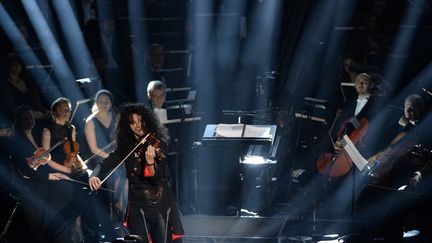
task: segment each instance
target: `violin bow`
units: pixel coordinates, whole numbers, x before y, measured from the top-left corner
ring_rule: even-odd
[[[69,178],[67,179],[65,179],[61,178],[64,180],[77,183],[83,185],[89,186],[89,184],[81,181]],[[114,193],[118,193],[116,191],[106,188],[102,187],[99,189],[106,191]]]
[[[101,182],[102,185],[115,171],[119,168],[121,164],[123,164],[126,159],[142,144],[144,144],[151,133],[148,133],[136,146],[132,149],[118,165],[113,169],[111,171]]]
[[[83,162],[84,166],[85,165],[89,162],[95,157],[99,155],[99,154],[103,152],[107,152],[116,142],[116,140],[113,140],[113,141],[105,146],[101,149],[100,150],[98,153],[94,154],[84,161]]]

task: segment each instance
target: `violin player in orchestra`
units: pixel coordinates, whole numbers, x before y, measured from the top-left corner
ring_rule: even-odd
[[[408,230],[406,222],[408,217],[414,218],[416,229],[420,230],[421,237],[424,242],[432,242],[432,224],[431,220],[432,216],[432,197],[431,193],[432,187],[432,182],[430,173],[432,168],[432,115],[431,111],[425,111],[424,99],[420,95],[412,94],[407,96],[404,102],[404,113],[400,118],[398,122],[400,127],[399,131],[387,147],[368,159],[369,163],[379,163],[371,173],[374,179],[374,183],[388,188],[380,193],[385,206],[386,215],[382,224],[382,229],[385,242],[403,242],[403,234],[405,229]]]
[[[18,198],[23,206],[25,216],[28,223],[33,232],[29,232],[30,235],[35,236],[40,242],[44,242],[44,236],[45,226],[43,220],[48,209],[46,199],[50,190],[47,190],[47,181],[57,181],[63,179],[68,179],[67,175],[57,172],[51,171],[46,164],[50,161],[50,156],[48,152],[45,156],[39,157],[41,149],[39,142],[33,137],[33,129],[35,125],[35,119],[31,107],[26,105],[22,105],[14,110],[15,130],[15,135],[11,137],[11,141],[7,145],[7,149],[10,153],[16,173],[11,186],[14,186]],[[38,240],[32,239],[33,243]]]
[[[96,170],[100,169],[100,164],[114,149],[116,145],[115,140],[115,131],[118,120],[118,116],[113,105],[113,96],[111,92],[102,88],[95,94],[93,106],[91,107],[92,114],[86,119],[85,130],[84,130],[87,143],[92,153],[89,163],[93,164],[93,168]],[[127,199],[127,180],[123,164],[107,181],[107,188],[114,190],[117,193],[112,193],[106,192],[95,195],[98,199],[98,216],[106,234],[110,234],[114,228],[113,224],[118,225],[122,223],[124,214],[126,209]]]
[[[100,171],[91,175],[89,179],[90,188],[93,190],[98,190],[114,168],[124,161],[126,168],[127,176],[129,180],[129,202],[125,222],[131,235],[137,235],[141,238],[142,242],[152,242],[157,243],[177,241],[182,241],[181,237],[184,233],[178,210],[174,198],[173,194],[166,178],[166,159],[162,152],[167,147],[168,137],[166,130],[157,119],[154,113],[143,104],[135,103],[137,104],[126,104],[121,107],[119,123],[117,130],[117,149],[112,153],[102,162]]]
[[[47,226],[47,238],[53,242],[70,242],[74,240],[84,239],[87,241],[96,241],[98,224],[97,219],[94,215],[95,201],[82,188],[80,184],[66,180],[62,180],[57,183],[50,183],[49,188],[50,192],[47,201],[51,213],[45,218]],[[75,128],[70,122],[72,109],[70,101],[64,97],[59,97],[51,104],[52,121],[42,130],[42,145],[45,150],[51,150],[51,160],[47,163],[52,171],[63,173],[75,180],[82,180],[87,181],[86,167],[79,156],[79,145],[76,140],[76,132]],[[60,141],[63,141],[61,146],[56,146]]]

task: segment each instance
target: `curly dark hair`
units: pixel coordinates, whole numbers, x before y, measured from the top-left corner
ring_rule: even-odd
[[[136,140],[134,134],[130,128],[130,121],[132,114],[139,114],[142,118],[143,129],[146,134],[150,132],[155,132],[156,136],[161,142],[161,146],[167,147],[169,140],[167,129],[160,124],[154,113],[143,104],[141,103],[128,103],[123,105],[120,109],[120,117],[117,128],[117,138],[118,150],[122,153],[127,153],[131,145],[135,144]]]

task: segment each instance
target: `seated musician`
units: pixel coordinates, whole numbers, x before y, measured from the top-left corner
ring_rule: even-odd
[[[361,152],[368,142],[363,142],[368,128],[368,122],[376,112],[375,112],[379,105],[379,99],[373,94],[374,86],[374,81],[370,75],[366,73],[361,73],[356,76],[355,83],[355,87],[357,94],[357,98],[346,104],[342,111],[338,112],[337,117],[339,124],[335,127],[339,127],[339,129],[336,136],[335,149],[341,150],[341,145],[338,140],[345,135],[348,135],[352,141]],[[317,168],[320,173],[326,176],[333,177],[337,177],[345,175],[350,170],[352,163],[346,160],[347,156],[341,156],[329,154],[324,154],[317,160]]]
[[[349,121],[342,125],[343,134],[339,134],[341,135],[345,134],[350,135],[354,130],[358,129],[359,123],[362,118],[365,118],[366,120],[370,120],[375,112],[372,110],[377,108],[377,98],[373,95],[374,85],[374,80],[369,74],[365,73],[361,73],[356,76],[355,83],[355,89],[357,93],[357,99],[346,104],[343,110],[342,120]]]
[[[415,215],[422,235],[429,243],[432,239],[432,226],[430,219],[432,212],[430,208],[431,197],[428,192],[431,188],[430,180],[428,173],[430,170],[430,155],[423,156],[421,151],[414,151],[424,146],[430,148],[431,142],[431,114],[423,116],[424,102],[420,95],[412,94],[405,99],[404,106],[404,115],[399,119],[400,131],[391,142],[387,148],[373,156],[368,161],[373,162],[379,161],[378,167],[373,171],[372,175],[378,183],[388,189],[389,194],[382,193],[381,196],[386,195],[384,206],[387,212],[383,224],[383,231],[385,242],[403,242],[403,235],[405,222],[408,215]],[[407,185],[403,191],[400,190],[402,185]]]
[[[57,183],[52,183],[48,186],[49,194],[47,200],[47,204],[50,209],[51,214],[46,217],[47,225],[47,236],[49,240],[63,242],[69,242],[73,237],[78,238],[84,237],[89,241],[96,241],[95,235],[97,224],[94,215],[94,200],[88,197],[88,192],[82,191],[80,184],[74,184],[70,181],[60,181]],[[76,180],[86,180],[87,176],[84,172],[85,167],[80,163],[82,162],[78,154],[79,150],[79,146],[76,140],[76,134],[75,127],[70,124],[71,112],[71,103],[67,98],[61,97],[52,102],[51,109],[53,120],[42,130],[42,145],[44,149],[48,150],[53,147],[60,141],[66,140],[62,146],[57,147],[51,151],[51,159],[48,163],[51,170],[65,174]],[[74,227],[80,229],[83,224],[92,230],[83,229],[83,232],[78,231],[73,231]],[[79,218],[80,215],[86,217],[86,220],[81,220],[81,226]]]
[[[35,125],[35,119],[30,106],[22,105],[15,109],[15,114],[14,112],[16,130],[15,134],[11,139],[10,143],[6,144],[7,149],[11,156],[14,166],[17,171],[17,176],[10,186],[15,186],[17,191],[17,195],[23,206],[25,216],[33,232],[25,232],[37,238],[44,243],[44,233],[45,228],[44,219],[48,210],[46,206],[46,202],[49,191],[47,185],[49,185],[48,181],[56,181],[70,178],[62,173],[50,171],[48,167],[44,164],[51,160],[49,155],[37,159],[42,155],[40,145],[33,135],[33,129]],[[20,239],[24,241],[31,240],[23,236]],[[34,237],[31,242],[37,242]]]

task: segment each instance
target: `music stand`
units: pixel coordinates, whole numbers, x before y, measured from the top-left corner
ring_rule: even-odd
[[[175,197],[178,202],[180,202],[179,191],[179,156],[183,156],[183,152],[185,149],[178,145],[185,143],[179,141],[179,139],[186,138],[185,133],[186,130],[193,129],[193,127],[196,123],[201,121],[201,116],[197,116],[193,111],[193,104],[195,101],[196,90],[188,90],[189,94],[186,99],[173,100],[165,102],[166,107],[166,118],[160,120],[163,125],[169,130],[170,135],[175,143],[176,147],[176,151],[168,154],[176,157],[174,162],[175,166],[174,174],[175,178]],[[185,126],[189,124],[191,126]]]
[[[260,145],[258,144],[267,145],[265,144],[271,145],[275,137],[277,126],[275,125],[256,125],[234,124],[207,124],[202,138],[203,144],[208,145],[221,145],[219,144],[228,145]]]
[[[357,98],[357,93],[355,89],[355,84],[353,83],[349,83],[343,82],[340,84],[340,88],[342,95],[344,103],[345,103],[350,100],[355,100],[356,96]]]
[[[293,159],[294,163],[298,161],[306,161],[307,163],[293,164],[292,169],[293,171],[292,178],[299,182],[307,182],[308,187],[302,190],[310,190],[311,199],[310,199],[313,206],[313,215],[316,215],[316,211],[318,206],[318,198],[317,193],[319,192],[318,187],[319,185],[323,186],[323,184],[317,182],[317,177],[314,176],[317,171],[316,162],[320,155],[325,153],[334,153],[334,144],[329,131],[327,121],[320,117],[310,115],[313,108],[318,108],[323,109],[323,102],[318,103],[313,100],[305,100],[305,104],[311,106],[309,113],[295,113],[294,116],[298,122],[295,147],[295,151]],[[316,231],[316,217],[314,216],[312,225],[313,231]],[[301,158],[296,158],[298,156]]]
[[[257,125],[235,124],[207,124],[203,135],[202,140],[203,144],[208,145],[235,145],[239,146],[248,145],[272,145],[275,139],[277,127],[276,125]],[[241,217],[242,201],[242,196],[240,195],[239,205],[237,209],[237,217]],[[240,166],[238,166],[238,174],[239,176],[238,181],[240,188],[242,187],[242,174],[240,170]],[[240,154],[236,157],[240,158]]]

